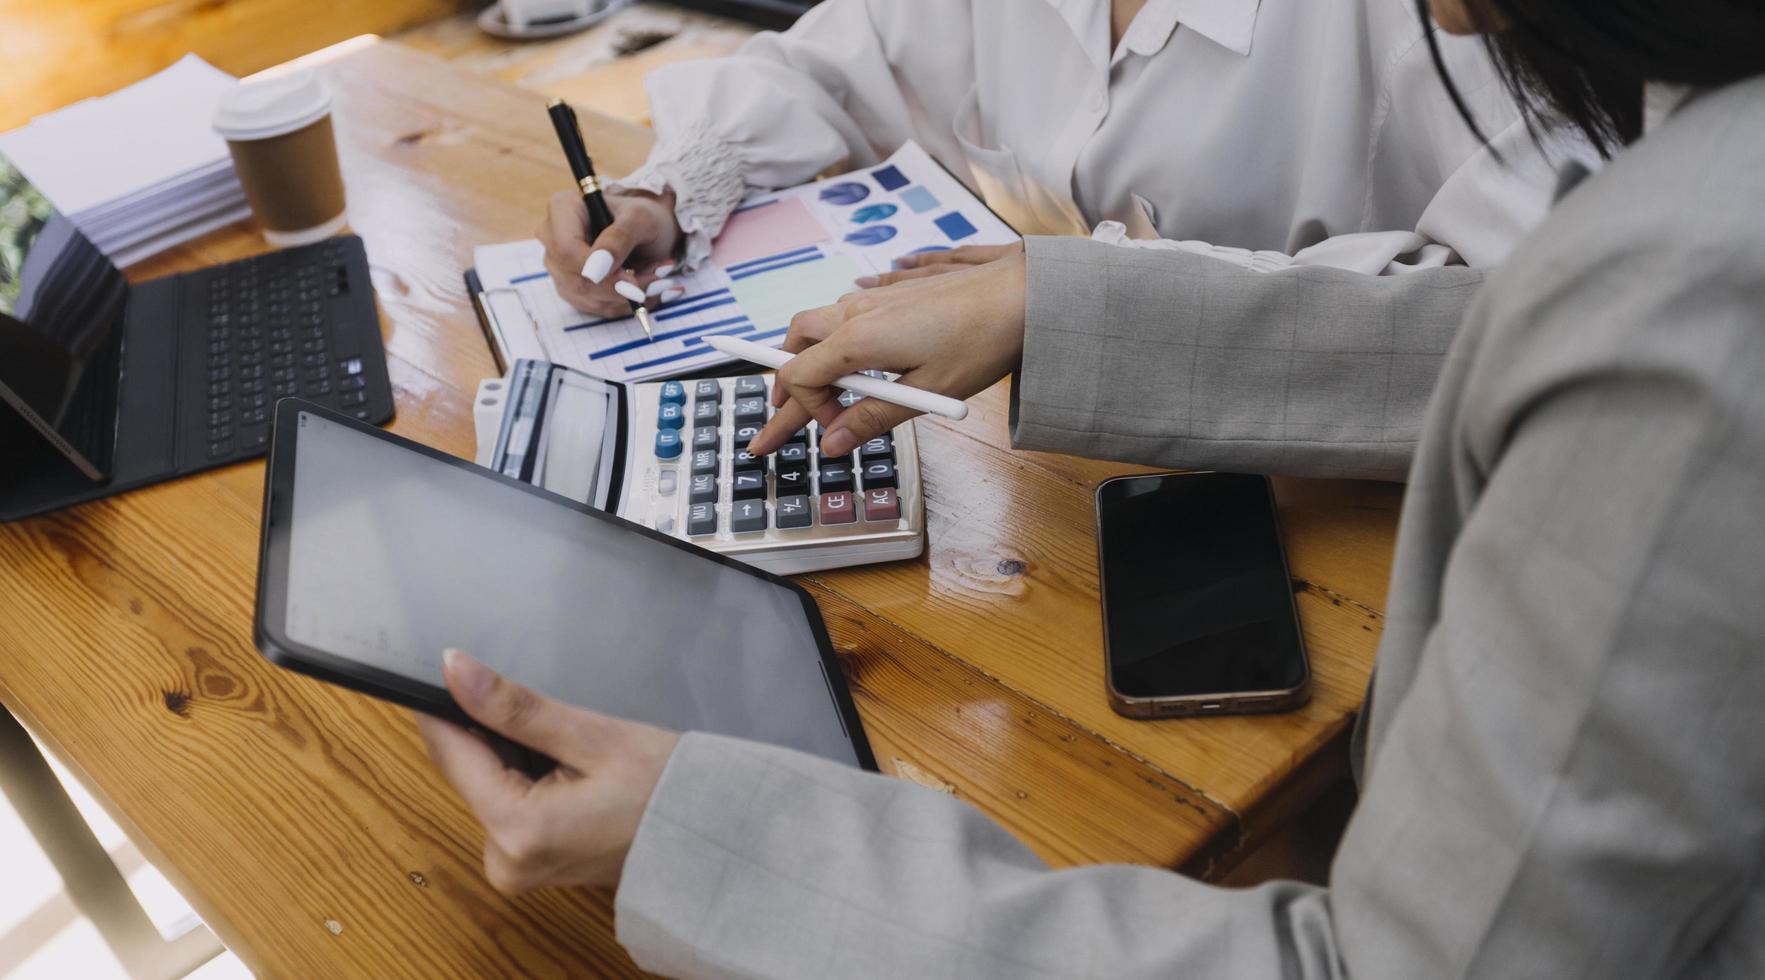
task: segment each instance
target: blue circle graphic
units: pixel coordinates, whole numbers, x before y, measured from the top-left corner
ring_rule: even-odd
[[[897,230],[894,226],[883,224],[864,227],[845,236],[845,241],[851,244],[861,246],[873,246],[881,244],[890,240],[897,234]]]
[[[865,184],[854,182],[840,182],[824,188],[819,192],[820,199],[834,205],[845,206],[854,205],[865,199],[871,193]]]
[[[853,212],[850,217],[853,222],[862,224],[885,219],[895,214],[898,209],[894,204],[880,203],[866,206]]]

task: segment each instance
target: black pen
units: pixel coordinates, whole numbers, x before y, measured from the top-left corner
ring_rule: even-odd
[[[591,243],[602,231],[613,223],[614,217],[605,199],[581,134],[576,114],[561,98],[552,98],[548,103],[548,112],[573,175],[582,193],[589,217],[589,239]],[[646,337],[653,337],[653,323],[650,313],[641,301],[626,296],[632,307],[633,313],[645,332]]]

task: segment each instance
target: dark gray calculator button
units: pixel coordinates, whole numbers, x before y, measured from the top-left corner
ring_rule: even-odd
[[[744,449],[736,452],[733,458],[732,467],[735,471],[758,471],[763,472],[768,464],[765,457],[755,456]]]
[[[751,440],[760,430],[760,426],[752,424],[738,424],[734,430],[734,437],[733,446],[738,449],[746,447]]]
[[[691,477],[689,502],[693,504],[706,503],[714,503],[717,495],[717,484],[715,475],[711,473],[696,474]]]
[[[694,450],[692,457],[692,473],[697,474],[707,473],[714,474],[718,467],[718,455],[715,449]]]
[[[716,527],[716,518],[715,505],[711,503],[690,504],[688,518],[688,535],[693,536],[703,536],[715,533]]]
[[[809,469],[801,465],[789,467],[781,465],[775,474],[776,493],[780,498],[793,494],[805,494],[809,492]]]
[[[812,526],[812,516],[808,497],[803,495],[779,496],[776,503],[776,526],[781,529],[789,529],[806,528]]]
[[[763,473],[751,471],[734,473],[732,481],[732,500],[764,499],[765,494],[765,477]]]
[[[696,382],[694,394],[695,402],[709,402],[716,404],[720,402],[722,389],[720,384],[715,379],[705,379]]]
[[[767,525],[765,504],[763,500],[736,500],[731,507],[731,531],[738,533],[764,531]]]
[[[788,443],[795,443],[808,446],[808,428],[803,426],[790,435],[786,441]]]
[[[819,492],[823,494],[837,492],[851,492],[854,488],[852,466],[842,460],[841,462],[824,464],[819,472]]]
[[[693,411],[694,425],[700,427],[708,426],[713,427],[718,425],[721,417],[720,406],[718,402],[701,400],[695,403]]]
[[[820,464],[824,467],[831,464],[842,464],[853,465],[855,461],[854,457],[850,454],[842,456],[829,456],[823,453],[818,455]]]
[[[777,456],[780,466],[789,465],[806,464],[808,457],[807,447],[797,443],[787,443],[778,449]]]
[[[847,390],[842,392],[837,398],[842,407],[849,408],[864,397],[855,392]]]
[[[734,384],[735,397],[740,398],[759,396],[763,397],[768,392],[764,379],[759,376],[743,376],[735,379]]]
[[[877,459],[893,460],[893,449],[891,436],[886,434],[874,438],[864,443],[860,449],[860,459],[867,463]]]
[[[896,468],[893,462],[886,460],[878,460],[864,464],[863,471],[864,485],[866,489],[892,488],[896,487]]]
[[[719,433],[717,429],[710,427],[701,427],[694,430],[692,445],[693,449],[716,449],[719,445]]]
[[[765,399],[761,397],[739,398],[734,404],[734,421],[739,425],[749,423],[757,423],[764,422],[767,408]]]

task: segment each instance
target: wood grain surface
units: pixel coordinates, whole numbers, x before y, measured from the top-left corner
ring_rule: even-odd
[[[407,712],[270,667],[249,640],[264,465],[243,464],[0,529],[0,698],[61,756],[248,965],[264,976],[619,975],[634,972],[613,938],[608,894],[566,890],[509,900],[480,877],[481,832],[426,762]],[[1280,480],[1277,492],[1317,688],[1311,704],[1287,715],[1146,722],[1117,717],[1104,699],[1092,494],[1097,482],[1135,467],[1008,450],[1004,385],[977,398],[968,421],[919,423],[931,534],[922,560],[803,576],[823,608],[883,768],[978,805],[1056,865],[1131,860],[1217,877],[1342,775],[1343,743],[1364,688],[1378,636],[1399,494],[1387,485]],[[376,43],[326,65],[338,94],[338,128],[353,229],[365,238],[380,302],[401,434],[469,458],[474,447],[469,402],[477,380],[495,371],[459,278],[474,245],[531,235],[546,195],[569,182],[538,95],[465,73],[394,44]],[[264,248],[244,224],[158,258],[130,274],[144,278],[240,257]],[[605,171],[618,174],[640,162],[650,137],[642,129],[583,114],[588,141]]]
[[[0,64],[6,65],[6,98],[0,101],[0,132],[22,124],[41,113],[139,81],[192,51],[226,71],[242,76],[362,33],[392,33],[425,24],[469,5],[465,0],[139,0],[0,0]]]

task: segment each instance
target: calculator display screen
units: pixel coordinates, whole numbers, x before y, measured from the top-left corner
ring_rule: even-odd
[[[1307,670],[1271,493],[1264,477],[1201,472],[1110,480],[1097,493],[1106,642],[1112,684],[1118,693],[1132,698],[1168,698],[1290,690],[1305,682]]]
[[[284,636],[293,643],[439,687],[443,650],[457,646],[511,678],[565,702],[677,730],[699,730],[766,741],[858,764],[823,668],[822,652],[799,593],[753,572],[657,539],[614,519],[596,517],[542,495],[314,414],[299,412],[287,550]]]

